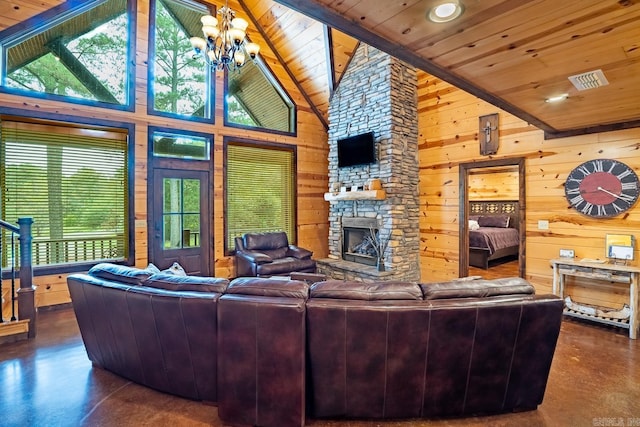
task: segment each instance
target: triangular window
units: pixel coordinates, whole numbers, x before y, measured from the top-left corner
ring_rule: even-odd
[[[74,9],[62,11],[63,7],[55,8],[34,18],[33,25],[24,25],[29,30],[16,30],[2,40],[2,84],[4,91],[59,96],[85,101],[115,105],[130,105],[131,61],[129,57],[133,43],[129,43],[131,25],[126,0],[108,0],[103,2],[89,1]]]
[[[225,124],[231,126],[258,128],[289,134],[296,134],[296,110],[294,104],[268,68],[258,57],[255,61],[248,61],[238,71],[228,71],[227,76],[227,87],[225,107]]]

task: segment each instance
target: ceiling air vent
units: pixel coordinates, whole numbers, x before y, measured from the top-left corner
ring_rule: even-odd
[[[588,72],[568,77],[568,78],[576,88],[580,91],[597,88],[603,86],[610,84],[601,70],[596,70]]]

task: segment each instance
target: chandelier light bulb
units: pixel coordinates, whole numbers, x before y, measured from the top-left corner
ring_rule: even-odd
[[[214,17],[210,15],[206,15],[202,17],[201,18],[201,22],[203,26],[211,26],[216,27],[218,23],[217,19]]]
[[[248,22],[245,20],[241,18],[234,18],[231,22],[231,26],[240,30],[244,32],[245,32],[248,27]]]
[[[190,37],[190,42],[197,54],[200,54],[205,51],[207,46],[207,42],[202,38],[198,37]]]
[[[245,49],[252,59],[256,59],[255,58],[258,53],[260,49],[259,45],[255,43],[249,42],[245,44]]]

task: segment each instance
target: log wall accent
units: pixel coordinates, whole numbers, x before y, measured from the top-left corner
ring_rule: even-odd
[[[500,110],[499,130],[500,146],[495,156],[479,156],[477,117],[497,111],[495,107],[423,72],[418,73],[418,82],[420,182],[421,281],[431,281],[449,279],[458,275],[458,214],[459,196],[458,167],[460,163],[509,157],[524,157],[526,170],[526,278],[536,286],[538,293],[551,292],[552,272],[549,260],[558,256],[560,247],[574,249],[577,258],[604,258],[604,240],[607,233],[633,234],[640,238],[640,203],[619,217],[605,219],[596,219],[587,217],[568,207],[564,192],[564,182],[572,169],[583,162],[594,158],[611,158],[621,160],[638,172],[640,168],[640,128],[564,138],[545,140],[542,131],[505,112]],[[591,304],[621,307],[626,298],[626,287],[618,284],[608,284],[597,287],[586,287],[574,282],[569,285],[569,293],[574,300]],[[538,230],[538,220],[549,220],[549,230]],[[637,247],[634,258],[639,259]]]
[[[147,1],[139,1],[137,13],[137,50],[135,59],[136,91],[135,113],[0,93],[0,104],[5,107],[23,110],[28,114],[30,110],[57,115],[75,116],[90,119],[97,118],[120,122],[135,123],[135,265],[141,267],[148,265],[147,199],[154,194],[147,194],[147,130],[150,125],[214,134],[214,167],[213,182],[214,208],[212,225],[214,236],[213,244],[214,272],[217,277],[234,277],[234,259],[224,255],[223,168],[223,136],[234,136],[268,142],[279,142],[297,146],[297,194],[298,198],[297,227],[298,244],[315,252],[313,257],[322,258],[327,256],[328,224],[328,203],[322,198],[328,187],[328,156],[327,133],[323,125],[311,109],[283,67],[255,28],[249,27],[249,37],[261,46],[260,54],[297,106],[297,136],[286,136],[270,133],[227,127],[223,125],[224,81],[223,73],[216,73],[215,124],[198,123],[147,114],[147,88],[149,5]],[[36,276],[33,283],[37,286],[36,304],[41,307],[71,302],[66,285],[66,275]],[[238,0],[229,0],[229,6],[245,18]],[[18,18],[27,19],[33,15],[22,14]]]

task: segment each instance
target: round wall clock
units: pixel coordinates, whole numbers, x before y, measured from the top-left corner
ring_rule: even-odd
[[[568,175],[565,185],[565,194],[570,206],[583,214],[593,217],[611,217],[623,213],[634,205],[640,196],[640,188],[638,176],[630,167],[619,161],[608,159],[596,159],[585,162],[578,166]]]

